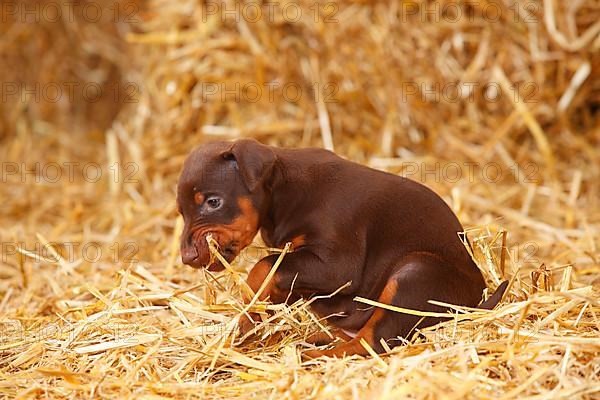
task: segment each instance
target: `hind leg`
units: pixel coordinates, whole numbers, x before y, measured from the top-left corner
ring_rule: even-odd
[[[307,337],[306,342],[316,345],[324,345],[329,344],[338,339],[345,341],[349,341],[353,339],[353,336],[350,336],[347,332],[342,329],[335,328],[330,330],[329,335],[325,332],[321,331],[315,333]]]
[[[419,311],[442,312],[447,311],[442,307],[429,304],[427,300],[437,300],[453,304],[473,306],[477,304],[482,290],[477,283],[473,283],[456,269],[447,265],[441,258],[431,253],[412,253],[404,259],[389,279],[377,301],[381,303]],[[360,340],[364,339],[369,346],[379,353],[383,352],[384,348],[381,342],[382,338],[391,347],[401,344],[399,337],[408,339],[411,333],[417,328],[423,328],[441,322],[441,318],[424,317],[377,308],[371,317],[359,331],[354,339],[326,350],[315,350],[307,351],[303,355],[308,358],[314,358],[322,356],[339,357],[346,355],[368,355],[367,350],[361,345]]]

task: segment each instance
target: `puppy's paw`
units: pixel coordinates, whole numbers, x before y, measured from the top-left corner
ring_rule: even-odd
[[[303,361],[307,361],[319,358],[324,356],[325,355],[323,350],[308,350],[301,353],[301,357]]]
[[[254,329],[257,321],[260,321],[260,317],[258,315],[254,314],[250,314],[250,319],[247,315],[242,316],[238,324],[238,329],[239,337],[244,337]]]

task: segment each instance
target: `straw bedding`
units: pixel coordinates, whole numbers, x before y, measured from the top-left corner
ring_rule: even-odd
[[[600,115],[600,6],[595,0],[464,2],[382,2],[278,2],[257,18],[228,17],[213,3],[156,1],[102,4],[103,10],[124,10],[93,22],[77,13],[71,20],[27,22],[12,15],[0,24],[3,83],[25,85],[73,82],[96,83],[105,90],[95,103],[76,90],[74,98],[54,102],[15,95],[4,85],[0,123],[2,174],[0,220],[0,392],[6,398],[391,398],[598,398],[600,391],[600,242]],[[247,136],[282,146],[324,146],[354,160],[424,182],[443,196],[465,225],[475,259],[492,290],[505,278],[512,283],[501,305],[491,312],[456,309],[454,319],[386,355],[302,362],[299,356],[307,334],[326,328],[302,302],[286,306],[255,302],[249,308],[240,302],[244,273],[261,255],[286,249],[266,249],[258,240],[224,272],[216,275],[180,265],[177,240],[182,225],[175,208],[175,184],[184,157],[192,147],[206,140]],[[257,330],[258,340],[241,341],[234,328],[241,311],[263,312],[264,322]],[[282,8],[302,13],[282,16]]]

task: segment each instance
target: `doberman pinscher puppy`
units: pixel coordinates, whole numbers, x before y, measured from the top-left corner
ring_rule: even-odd
[[[179,212],[183,215],[185,224],[181,240],[182,262],[191,266],[216,271],[223,268],[218,261],[212,263],[206,237],[209,233],[215,238],[225,259],[230,262],[250,243],[259,230],[265,243],[271,247],[282,247],[288,242],[292,242],[293,252],[287,254],[261,297],[276,303],[329,294],[348,284],[331,298],[320,298],[312,303],[312,310],[335,327],[335,336],[347,340],[330,349],[305,353],[309,357],[367,354],[360,342],[361,337],[377,352],[383,352],[382,339],[392,346],[399,344],[416,329],[439,323],[439,318],[427,318],[370,307],[352,300],[357,296],[373,299],[381,303],[421,311],[446,312],[445,308],[430,304],[427,300],[436,300],[457,305],[475,306],[480,302],[485,285],[483,277],[459,238],[463,228],[452,211],[438,195],[420,183],[351,162],[323,149],[287,149],[268,146],[246,139],[233,142],[212,142],[195,149],[186,160],[178,183],[177,198]],[[261,259],[249,272],[247,282],[256,293],[279,255],[274,254]],[[502,296],[507,284],[503,284],[480,308],[493,308]],[[318,345],[333,341],[324,335],[317,335],[311,340]],[[242,332],[251,329],[254,321],[246,320],[241,325]]]

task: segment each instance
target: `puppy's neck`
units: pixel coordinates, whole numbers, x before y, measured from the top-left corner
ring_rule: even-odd
[[[307,197],[311,196],[310,189],[310,178],[307,166],[289,157],[285,154],[277,154],[272,174],[268,182],[265,198],[261,206],[261,225],[264,230],[272,232],[277,226],[289,226],[289,221],[301,217],[297,214],[300,203],[307,204]]]

